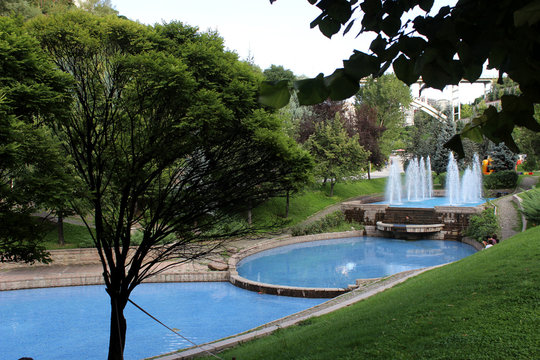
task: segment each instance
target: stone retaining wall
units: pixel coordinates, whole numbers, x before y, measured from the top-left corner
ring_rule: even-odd
[[[38,278],[10,281],[0,281],[0,291],[39,288],[71,286],[99,285],[104,284],[102,275],[85,274],[87,275],[64,277]],[[143,282],[150,283],[181,282],[222,282],[229,281],[229,274],[226,270],[222,272],[194,273],[183,273],[173,274],[163,273],[155,275]]]
[[[71,249],[49,250],[52,261],[50,264],[34,264],[37,266],[55,266],[59,265],[63,266],[68,265],[84,265],[101,264],[99,256],[95,248],[80,248],[76,249]],[[28,267],[30,265],[23,263],[0,263],[0,269],[8,269],[24,267]]]

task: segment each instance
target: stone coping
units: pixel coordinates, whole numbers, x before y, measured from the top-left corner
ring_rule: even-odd
[[[104,285],[104,281],[102,275],[90,274],[81,274],[64,277],[60,276],[38,277],[25,279],[20,279],[8,281],[0,281],[0,291],[54,287],[75,286],[100,285]],[[229,274],[227,271],[215,272],[197,273],[161,273],[153,276],[143,281],[143,283],[157,283],[180,282],[224,282],[229,281]]]
[[[279,285],[268,284],[249,280],[236,275],[230,275],[229,280],[232,284],[241,288],[252,291],[265,294],[294,297],[315,298],[332,298],[343,294],[351,290],[348,288],[316,288],[298,287]]]
[[[445,224],[396,224],[384,223],[380,221],[376,223],[376,225],[378,230],[385,231],[390,231],[412,233],[424,233],[439,232],[444,228]]]

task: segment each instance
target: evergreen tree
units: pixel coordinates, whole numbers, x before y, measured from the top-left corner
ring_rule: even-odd
[[[437,132],[435,133],[435,137],[434,141],[435,145],[435,150],[433,156],[431,159],[432,170],[439,174],[445,172],[447,167],[449,155],[449,150],[444,145],[451,137],[455,135],[456,131],[455,127],[451,119],[447,119],[438,123]]]
[[[503,142],[497,145],[493,145],[490,151],[490,155],[492,159],[492,163],[491,167],[495,172],[500,171],[510,170],[514,170],[516,163],[517,159],[517,155],[508,148]]]

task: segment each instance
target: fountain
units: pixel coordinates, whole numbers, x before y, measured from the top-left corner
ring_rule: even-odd
[[[444,198],[434,198],[433,185],[431,173],[431,162],[429,156],[425,159],[423,157],[411,159],[406,169],[405,185],[402,184],[398,161],[391,158],[390,172],[387,183],[385,197],[385,203],[396,206],[426,207],[430,207],[438,205],[455,206],[459,206],[469,204],[477,204],[483,202],[482,195],[482,178],[479,158],[477,154],[474,155],[472,164],[466,168],[461,179],[457,162],[452,153],[450,153],[447,168],[446,185],[445,183],[446,194]],[[401,195],[405,191],[406,197]]]
[[[406,191],[407,201],[417,202],[426,200],[432,197],[433,193],[433,186],[431,173],[431,165],[429,156],[426,161],[422,156],[420,159],[416,158],[411,159],[406,170]],[[391,161],[390,172],[386,189],[386,201],[392,205],[398,205],[402,204],[402,189],[401,176],[398,161],[392,159]]]
[[[451,206],[482,202],[482,179],[480,163],[478,155],[474,153],[473,162],[465,170],[461,179],[460,180],[458,165],[452,153],[450,153],[447,169],[446,190],[446,198],[449,205]]]
[[[401,204],[402,200],[402,195],[401,177],[400,170],[399,161],[394,159],[390,159],[390,172],[386,187],[386,201],[391,204]]]
[[[405,239],[441,239],[462,241],[464,237],[464,231],[468,226],[470,217],[481,212],[485,201],[482,197],[482,178],[479,157],[475,154],[473,161],[465,170],[461,178],[456,160],[451,153],[447,166],[446,191],[440,190],[433,190],[431,171],[431,162],[429,157],[411,159],[406,169],[403,183],[398,161],[391,159],[389,175],[386,188],[386,201],[383,201],[377,196],[344,203],[342,207],[346,219],[358,221],[364,225],[366,235],[391,237]]]

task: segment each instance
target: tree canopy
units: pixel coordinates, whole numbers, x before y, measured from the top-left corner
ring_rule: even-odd
[[[308,155],[285,137],[278,117],[265,111],[256,99],[262,75],[245,62],[240,62],[236,54],[224,50],[223,41],[215,32],[200,33],[198,29],[176,22],[149,27],[113,16],[97,16],[79,11],[71,12],[33,19],[28,26],[59,69],[74,79],[70,93],[73,104],[68,115],[50,122],[56,134],[62,139],[73,162],[74,174],[82,180],[86,189],[83,200],[94,219],[94,227],[88,226],[103,265],[104,281],[111,300],[111,326],[109,359],[122,359],[127,325],[122,313],[132,291],[141,281],[181,261],[189,261],[207,253],[219,244],[219,240],[244,233],[248,229],[229,226],[233,217],[253,204],[290,189],[296,180],[295,165],[311,164]],[[142,233],[141,245],[133,249],[132,228],[136,225]],[[80,215],[84,209],[76,208]]]
[[[22,29],[22,25],[19,20],[0,16],[0,67],[2,74],[0,81],[0,261],[48,261],[47,253],[40,243],[44,233],[40,222],[31,216],[38,208],[46,203],[58,190],[57,179],[62,170],[58,165],[64,158],[58,141],[52,136],[51,132],[42,126],[44,122],[64,116],[70,103],[65,91],[71,83],[67,77],[54,69],[53,65],[39,47],[38,43]]]
[[[499,70],[499,81],[506,74],[520,85],[521,95],[506,95],[502,97],[502,108],[499,112],[495,107],[490,107],[480,116],[476,118],[448,142],[447,146],[463,155],[462,138],[468,138],[480,142],[484,136],[496,143],[504,142],[508,147],[517,152],[518,148],[511,134],[514,126],[522,126],[535,131],[540,131],[540,125],[534,118],[534,104],[540,103],[540,37],[540,12],[537,0],[521,0],[481,1],[459,0],[454,7],[444,6],[435,14],[431,14],[434,0],[307,0],[321,10],[321,14],[311,22],[311,27],[318,27],[323,34],[330,38],[341,31],[345,34],[353,29],[357,20],[361,27],[359,34],[371,32],[377,35],[370,45],[369,54],[355,50],[349,59],[343,61],[343,67],[326,77],[322,73],[312,79],[295,81],[291,87],[287,81],[267,82],[261,88],[261,102],[274,106],[282,106],[287,103],[290,89],[296,90],[301,104],[314,104],[328,99],[339,100],[350,97],[359,90],[359,80],[370,75],[377,77],[383,75],[391,66],[398,78],[408,85],[421,80],[427,87],[442,89],[447,85],[456,85],[463,79],[473,82],[479,78],[487,61],[488,68]],[[413,19],[406,19],[411,9],[420,10],[425,13]]]
[[[366,167],[369,154],[359,143],[357,134],[351,137],[347,134],[338,112],[334,117],[329,119],[325,122],[320,122],[315,125],[315,131],[306,142],[306,146],[314,157],[316,164],[315,170],[320,177],[330,181],[330,196],[333,196],[333,191],[335,183],[343,180],[350,176],[357,176]]]

